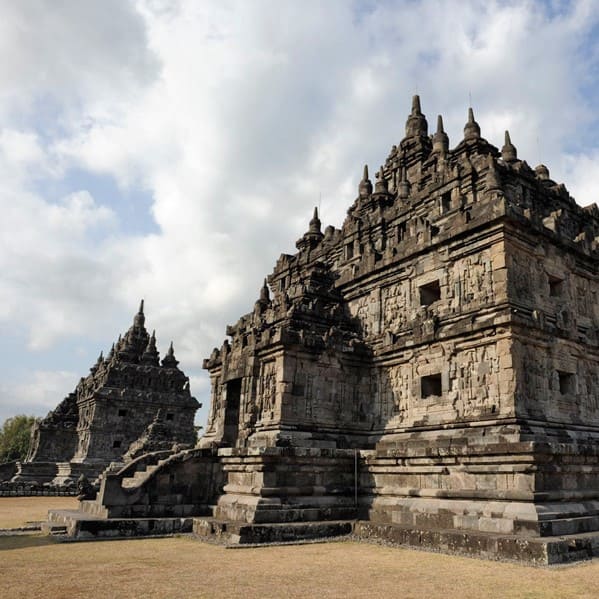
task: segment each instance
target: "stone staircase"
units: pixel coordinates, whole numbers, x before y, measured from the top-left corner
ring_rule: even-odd
[[[100,489],[95,500],[81,500],[78,511],[52,510],[44,529],[50,535],[56,530],[73,538],[105,538],[165,535],[192,531],[192,517],[211,515],[213,510],[208,498],[201,494],[203,472],[210,469],[214,462],[212,451],[188,449],[177,453],[170,451],[159,451],[146,454],[124,465],[114,464],[99,476]],[[195,487],[188,480],[196,481]],[[184,474],[186,482],[181,482]]]
[[[161,465],[165,463],[167,459],[161,459],[155,464],[149,464],[141,469],[134,472],[132,476],[124,477],[121,482],[122,487],[131,489],[142,485],[155,471],[159,469]]]
[[[67,537],[67,526],[63,524],[54,523],[48,525],[44,527],[44,531],[51,536],[56,537]]]

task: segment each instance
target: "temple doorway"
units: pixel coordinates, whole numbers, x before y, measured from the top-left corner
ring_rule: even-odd
[[[241,383],[242,379],[238,378],[227,382],[223,441],[227,446],[235,447],[238,435],[239,423],[239,418],[241,391]]]

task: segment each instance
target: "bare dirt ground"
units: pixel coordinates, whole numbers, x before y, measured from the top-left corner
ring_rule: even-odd
[[[536,599],[595,598],[599,596],[599,561],[549,569],[471,559],[353,542],[233,549],[202,543],[188,537],[99,542],[61,543],[51,537],[36,536],[0,537],[0,598],[36,597],[53,598],[107,597],[182,598],[193,597],[244,598],[386,598],[500,599],[509,598]]]
[[[13,528],[23,526],[29,521],[37,521],[46,520],[48,510],[53,508],[60,509],[76,509],[78,502],[74,497],[2,497],[0,500],[0,528]]]

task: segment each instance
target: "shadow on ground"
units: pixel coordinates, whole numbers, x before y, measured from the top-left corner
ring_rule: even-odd
[[[38,534],[28,535],[0,536],[0,551],[4,550],[27,549],[25,548],[39,547],[56,544],[57,540],[50,536]]]

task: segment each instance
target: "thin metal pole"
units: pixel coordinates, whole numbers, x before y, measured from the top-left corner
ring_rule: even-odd
[[[358,508],[358,449],[354,449],[354,497],[355,507]]]

